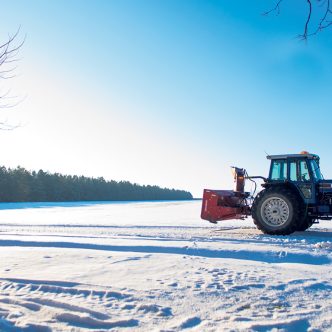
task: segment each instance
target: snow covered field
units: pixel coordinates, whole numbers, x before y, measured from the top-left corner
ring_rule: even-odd
[[[96,331],[255,331],[332,331],[332,222],[323,222],[312,227],[309,231],[296,233],[290,236],[265,236],[255,229],[250,219],[243,221],[228,221],[214,226],[200,219],[200,201],[184,202],[156,202],[97,204],[0,204],[0,331],[83,331],[88,329]]]

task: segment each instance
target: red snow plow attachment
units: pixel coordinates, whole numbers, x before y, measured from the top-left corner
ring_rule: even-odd
[[[217,221],[232,219],[242,219],[251,213],[248,204],[247,206],[246,197],[249,196],[245,193],[237,192],[229,190],[213,190],[205,189],[204,191],[202,204],[201,217],[202,219],[207,220],[212,223],[217,223]]]
[[[246,172],[243,168],[232,167],[233,171],[235,186],[235,191],[229,190],[216,190],[204,189],[202,205],[201,216],[202,219],[207,220],[212,223],[217,223],[217,221],[232,219],[242,219],[250,214],[250,208],[247,203],[247,200],[249,193],[244,192],[245,176]]]

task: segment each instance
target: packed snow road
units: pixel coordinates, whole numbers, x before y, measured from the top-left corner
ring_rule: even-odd
[[[257,231],[250,219],[243,221],[228,221],[215,226],[199,219],[201,201],[184,202],[103,203],[95,204],[84,203],[44,204],[1,204],[0,216],[0,331],[82,331],[90,329],[98,331],[267,331],[274,329],[282,331],[332,331],[332,223],[326,222],[313,226],[309,231],[296,233],[289,236],[268,236]]]

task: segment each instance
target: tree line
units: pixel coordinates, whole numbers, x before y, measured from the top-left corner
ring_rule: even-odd
[[[0,202],[32,202],[87,201],[107,201],[136,200],[189,200],[193,198],[190,192],[179,190],[163,188],[157,186],[145,185],[140,185],[126,181],[107,181],[102,177],[95,178],[80,176],[63,175],[58,173],[51,174],[42,170],[37,171],[29,171],[21,167],[13,169],[1,166],[0,169]]]

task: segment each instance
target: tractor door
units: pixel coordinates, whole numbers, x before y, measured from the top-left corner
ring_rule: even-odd
[[[315,202],[315,188],[313,180],[311,177],[311,173],[309,170],[310,165],[308,163],[308,159],[295,159],[293,160],[289,160],[288,164],[289,172],[289,179],[298,189],[304,200],[308,204]]]
[[[280,159],[282,160],[273,160],[271,164],[270,172],[269,176],[269,180],[274,181],[278,181],[283,182],[287,180],[287,161],[284,159]]]

